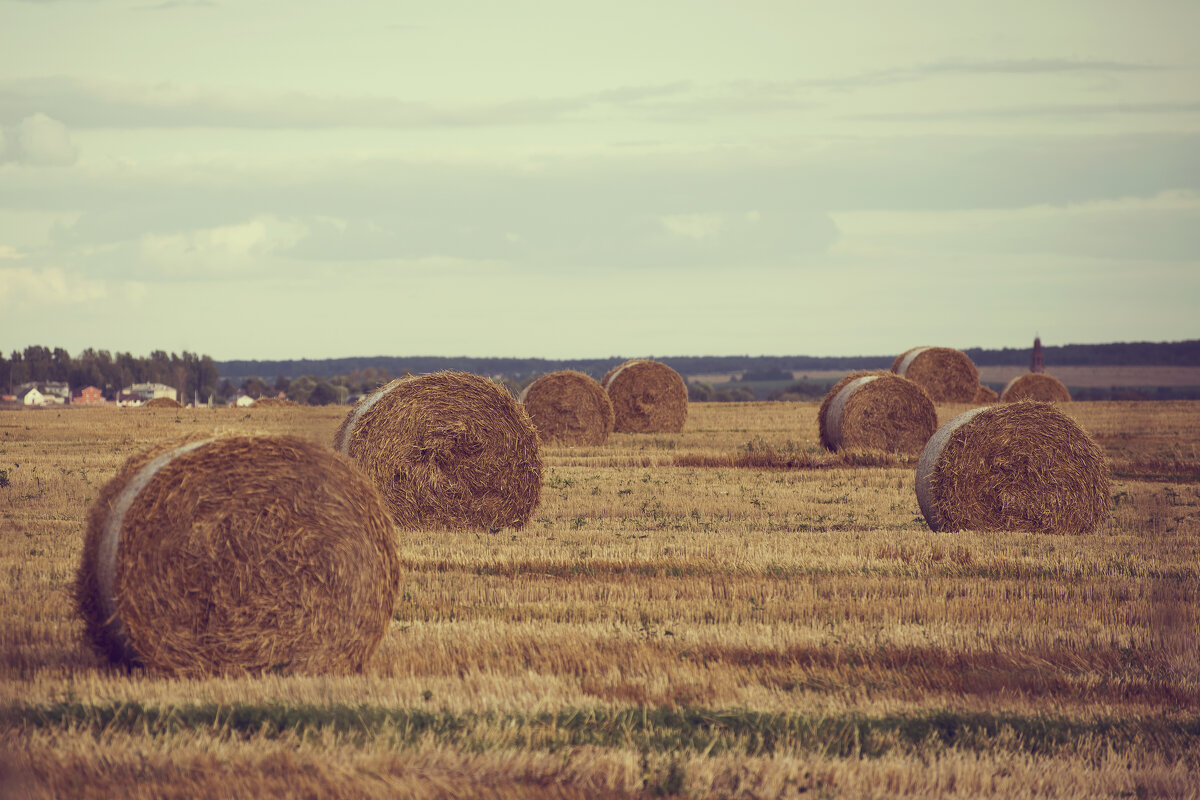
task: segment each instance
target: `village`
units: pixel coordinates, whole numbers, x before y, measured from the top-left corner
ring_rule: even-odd
[[[91,385],[72,390],[67,382],[62,381],[23,382],[13,394],[0,395],[0,408],[36,408],[62,406],[77,407],[139,407],[153,400],[164,398],[189,407],[215,407],[219,406],[244,407],[253,404],[257,398],[240,391],[228,403],[214,403],[211,396],[206,403],[194,397],[191,403],[182,403],[178,390],[165,384],[153,382],[136,383],[117,392],[115,398],[106,398],[99,387]],[[286,395],[280,391],[279,398],[286,399]]]

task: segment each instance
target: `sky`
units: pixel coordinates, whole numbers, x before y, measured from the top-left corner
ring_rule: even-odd
[[[1025,347],[1038,333],[1045,344],[1200,338],[1200,3],[1188,0],[772,2],[704,0],[416,3],[405,0],[0,0],[0,351],[40,345],[133,352],[190,350],[224,360],[421,354],[566,358],[692,355],[892,355],[916,346]]]

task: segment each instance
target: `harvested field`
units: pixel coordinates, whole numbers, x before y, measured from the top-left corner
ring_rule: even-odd
[[[1195,796],[1200,772],[1200,403],[1092,403],[1059,406],[1097,441],[1112,463],[1111,513],[1092,535],[929,531],[917,505],[912,458],[827,452],[820,446],[816,403],[691,404],[681,433],[613,434],[602,446],[544,447],[542,502],[524,529],[405,531],[399,539],[400,599],[384,639],[361,675],[208,676],[184,681],[111,665],[91,650],[69,600],[90,504],[126,458],[190,433],[288,434],[328,447],[345,408],[183,409],[167,415],[114,409],[0,412],[0,688],[0,793],[94,797],[262,795],[573,797],[730,796],[1090,797]],[[939,424],[973,406],[938,405]]]

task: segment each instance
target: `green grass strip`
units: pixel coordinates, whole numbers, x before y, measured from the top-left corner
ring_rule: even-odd
[[[399,748],[426,739],[476,753],[501,747],[555,751],[566,747],[593,746],[652,752],[694,751],[715,754],[769,755],[778,752],[817,752],[840,757],[878,757],[895,753],[929,753],[951,748],[978,752],[1015,751],[1045,755],[1068,753],[1097,756],[1109,749],[1118,752],[1152,752],[1171,758],[1195,759],[1200,719],[1085,720],[1008,714],[942,712],[874,717],[857,714],[814,716],[732,710],[646,708],[575,710],[536,714],[485,712],[456,713],[401,708],[267,704],[147,706],[138,703],[93,705],[69,702],[43,705],[13,705],[0,708],[0,725],[10,729],[67,729],[154,737],[208,731],[218,739],[281,738],[310,739],[333,732],[341,742],[363,744],[380,741]]]

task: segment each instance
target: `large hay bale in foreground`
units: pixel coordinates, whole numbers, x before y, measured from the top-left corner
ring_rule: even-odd
[[[378,645],[390,622],[398,589],[399,570],[394,529],[379,494],[350,461],[308,441],[286,436],[230,436],[211,439],[186,439],[162,445],[130,458],[91,506],[82,560],[76,575],[75,598],[92,644],[115,661],[180,675],[280,672],[337,673],[361,670]]]
[[[352,458],[370,476],[385,499],[397,525],[403,528],[493,529],[525,526],[539,502],[542,483],[542,466],[539,437],[526,412],[507,390],[484,378],[461,372],[442,372],[394,380],[362,399],[349,413],[334,437],[334,448]]]
[[[993,403],[999,400],[999,394],[986,385],[981,384],[977,387],[973,401],[976,404],[988,404]]]
[[[818,425],[822,444],[829,450],[856,449],[878,450],[896,453],[919,453],[937,428],[937,413],[932,401],[924,390],[914,382],[888,372],[876,371],[848,375],[828,393],[818,412]]]
[[[953,348],[937,347],[917,347],[904,352],[894,360],[891,371],[915,382],[924,388],[934,402],[952,402],[969,403],[973,401],[979,382],[978,370],[966,354]]]
[[[156,397],[142,404],[141,408],[151,408],[178,409],[183,408],[181,404],[175,400],[167,397]]]
[[[941,426],[923,450],[916,473],[916,491],[920,508],[931,529],[938,531],[971,530],[997,530],[1057,533],[1088,533],[1094,531],[1109,510],[1109,464],[1103,451],[1077,423],[1049,403],[1022,401],[1015,403],[972,409]]]
[[[600,383],[582,372],[563,370],[541,376],[523,390],[520,400],[543,442],[565,445],[594,445],[603,443],[612,432],[614,425],[614,413],[610,398]]]
[[[620,432],[680,432],[686,423],[688,396],[686,384],[677,372],[662,362],[646,360],[630,360],[609,371],[602,383],[613,405],[614,415],[614,430]]]
[[[1071,397],[1068,389],[1061,381],[1047,374],[1041,373],[1027,373],[1011,380],[1005,387],[1000,396],[1000,402],[1013,402],[1021,400],[1032,400],[1048,402],[1069,402]]]

